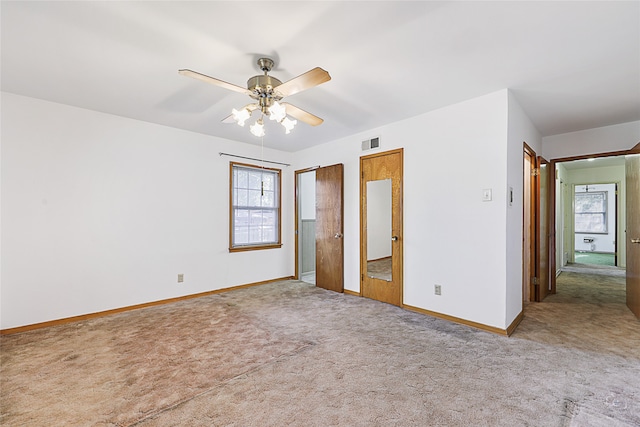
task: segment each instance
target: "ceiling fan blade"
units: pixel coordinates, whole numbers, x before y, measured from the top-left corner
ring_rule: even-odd
[[[212,84],[222,87],[229,90],[245,94],[252,94],[248,89],[226,82],[203,74],[187,69],[182,69],[177,72],[182,75],[193,78]]]
[[[290,96],[297,93],[316,86],[328,81],[331,80],[329,73],[321,68],[317,67],[309,71],[282,84],[276,87],[276,91],[283,97]]]
[[[245,109],[249,110],[251,113],[257,109],[258,109],[259,105],[256,103],[251,103],[253,104],[248,104],[243,107]],[[233,114],[231,114],[223,119],[222,122],[225,123],[236,123],[234,117],[233,119]]]
[[[312,126],[316,126],[322,124],[324,120],[323,119],[305,111],[291,104],[287,103],[281,103],[286,109],[286,113],[296,119],[306,123]]]

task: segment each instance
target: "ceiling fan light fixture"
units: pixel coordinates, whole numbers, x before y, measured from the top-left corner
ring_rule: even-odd
[[[257,137],[261,137],[265,135],[265,132],[262,118],[259,118],[254,124],[250,126],[250,131],[253,135]]]
[[[272,105],[268,108],[269,114],[270,119],[275,121],[280,122],[286,117],[286,107],[280,104],[276,101],[273,101]]]
[[[244,126],[245,121],[251,116],[251,112],[248,109],[244,108],[239,111],[234,108],[232,111],[233,118],[237,123],[240,126]]]
[[[297,120],[291,120],[287,117],[285,116],[280,122],[285,129],[285,134],[289,134],[292,129],[294,128],[297,123]]]

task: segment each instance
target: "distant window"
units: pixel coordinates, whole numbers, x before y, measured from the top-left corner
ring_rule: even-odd
[[[240,251],[281,247],[280,209],[281,170],[267,168],[231,162],[230,203],[230,251]]]
[[[585,192],[575,193],[575,233],[607,233],[607,192],[599,191],[594,192]]]

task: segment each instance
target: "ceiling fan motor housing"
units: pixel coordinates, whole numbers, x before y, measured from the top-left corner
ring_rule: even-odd
[[[264,113],[266,109],[272,105],[273,101],[278,101],[283,98],[277,94],[274,90],[276,87],[282,84],[282,82],[276,78],[265,74],[252,77],[248,80],[247,85],[248,90],[251,92],[251,98],[258,100]]]

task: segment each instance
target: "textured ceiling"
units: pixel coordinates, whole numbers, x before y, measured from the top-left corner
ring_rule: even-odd
[[[543,136],[640,120],[640,2],[479,2],[328,2],[239,2],[13,2],[1,1],[2,90],[14,93],[253,144],[261,142],[245,128],[220,122],[233,109],[249,103],[247,96],[178,75],[177,70],[185,67],[244,87],[248,78],[259,73],[255,60],[265,55],[277,61],[272,74],[283,82],[319,65],[330,73],[333,80],[285,100],[326,120],[317,128],[300,123],[289,136],[275,123],[268,123],[264,145],[282,150],[295,151],[377,127],[501,89],[510,88]]]

